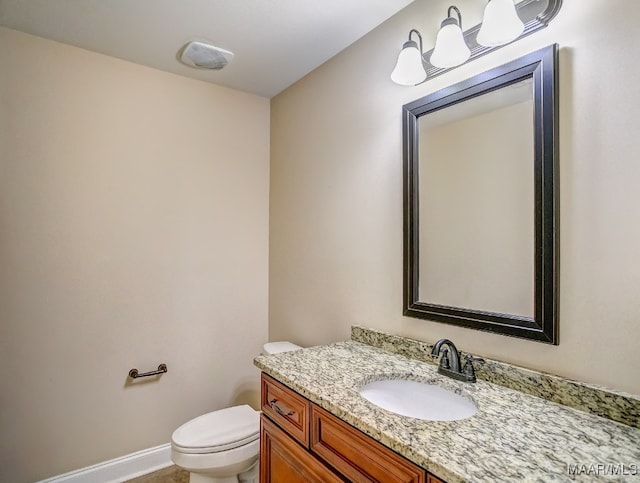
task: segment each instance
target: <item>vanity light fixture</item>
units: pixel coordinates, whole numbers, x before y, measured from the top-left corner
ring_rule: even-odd
[[[427,75],[422,62],[422,56],[423,46],[421,34],[417,30],[413,29],[409,33],[409,40],[404,43],[395,67],[391,75],[391,80],[396,83],[402,85],[415,85],[421,83],[426,79]],[[411,40],[411,35],[415,33],[418,37],[419,41],[419,46],[415,41]]]
[[[424,53],[422,47],[422,36],[418,30],[412,29],[409,33],[409,40],[404,43],[391,77],[392,81],[401,85],[416,85],[469,61],[546,27],[559,11],[563,0],[488,0],[484,12],[483,22],[463,32],[461,26],[461,14],[457,7],[451,5],[436,37],[436,45],[432,50]],[[411,39],[414,34],[418,36],[419,43]],[[454,11],[457,17],[453,16]]]
[[[482,24],[477,36],[477,43],[483,46],[493,47],[507,44],[519,37],[524,32],[524,24],[517,14],[513,0],[489,0],[485,8]]]
[[[437,34],[435,48],[430,58],[430,62],[433,66],[441,68],[451,68],[462,64],[468,60],[470,56],[470,50],[466,44],[463,36],[461,14],[458,8],[454,6],[449,6],[447,14],[447,18],[442,21],[440,29]],[[452,15],[452,10],[456,12],[458,19],[457,21]]]

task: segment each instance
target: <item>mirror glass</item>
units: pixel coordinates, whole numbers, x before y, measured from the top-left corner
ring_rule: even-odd
[[[531,77],[522,81],[487,93],[419,118],[419,241],[419,300],[437,304],[534,317],[534,169],[533,83]]]
[[[557,344],[557,232],[556,227],[557,99],[556,78],[557,46],[553,45],[455,85],[429,95],[404,106],[404,315],[416,317]]]

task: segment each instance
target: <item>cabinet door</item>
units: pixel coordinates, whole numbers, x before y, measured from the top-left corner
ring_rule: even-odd
[[[325,483],[340,482],[343,481],[301,446],[288,436],[266,417],[261,415],[261,424],[260,483]]]
[[[311,409],[311,451],[316,454],[352,482],[363,483],[377,482],[392,483],[425,483],[427,474],[424,470],[322,409],[312,404]]]

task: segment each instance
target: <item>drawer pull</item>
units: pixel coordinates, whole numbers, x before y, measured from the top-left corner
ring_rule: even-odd
[[[286,411],[279,407],[277,403],[279,401],[275,398],[273,398],[273,399],[269,401],[269,406],[274,410],[280,415],[284,417],[289,417],[295,414],[295,410],[290,410]],[[287,409],[289,408],[284,407]]]

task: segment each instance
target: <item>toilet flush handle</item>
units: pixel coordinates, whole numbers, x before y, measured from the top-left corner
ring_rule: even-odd
[[[280,415],[284,417],[289,417],[296,413],[295,412],[294,410],[287,410],[286,405],[284,410],[279,406],[277,405],[278,401],[275,397],[273,399],[269,401],[269,406]]]

